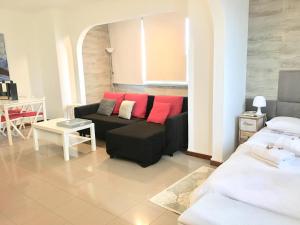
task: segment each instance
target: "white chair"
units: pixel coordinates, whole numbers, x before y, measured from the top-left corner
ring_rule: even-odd
[[[18,129],[22,126],[22,122],[23,118],[21,114],[19,113],[13,113],[11,110],[9,116],[9,117],[11,124],[12,128],[13,126],[13,131],[22,136],[24,136],[23,135],[20,130],[21,129]],[[0,134],[6,136],[5,129],[6,131],[6,119],[3,113],[2,114],[0,117]],[[19,128],[18,127],[19,125]]]

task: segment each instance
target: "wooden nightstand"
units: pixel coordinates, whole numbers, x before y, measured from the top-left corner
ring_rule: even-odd
[[[253,116],[242,114],[239,118],[239,144],[241,144],[245,142],[252,136],[257,132],[264,127],[265,121],[265,114],[264,114],[260,116]]]

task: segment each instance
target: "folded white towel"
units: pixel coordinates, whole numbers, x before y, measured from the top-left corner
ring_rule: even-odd
[[[274,144],[275,146],[279,148],[283,148],[288,151],[295,153],[296,156],[300,156],[300,138],[297,136],[291,136],[285,135],[278,138],[278,139]]]
[[[287,151],[283,149],[279,149],[275,147],[274,147],[270,149],[266,146],[262,145],[253,145],[251,151],[251,155],[256,158],[271,165],[279,168],[283,164],[284,164],[289,161],[295,159],[295,154],[291,152]]]

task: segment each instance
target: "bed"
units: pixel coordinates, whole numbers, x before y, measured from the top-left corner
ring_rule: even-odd
[[[279,169],[254,158],[249,154],[252,147],[258,144],[266,144],[273,143],[278,139],[287,134],[264,128],[245,143],[239,146],[235,153],[212,174],[203,185],[194,191],[191,197],[191,207],[179,217],[179,224],[188,225],[293,225],[300,224],[300,158],[297,158]],[[268,118],[272,118],[278,116],[300,117],[300,71],[282,71],[279,76],[278,101],[272,101],[268,106],[266,110]]]

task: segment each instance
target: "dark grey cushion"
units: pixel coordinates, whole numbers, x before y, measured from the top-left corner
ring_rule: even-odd
[[[112,114],[116,101],[115,100],[107,99],[102,99],[100,103],[99,107],[97,111],[98,114],[109,116]]]

